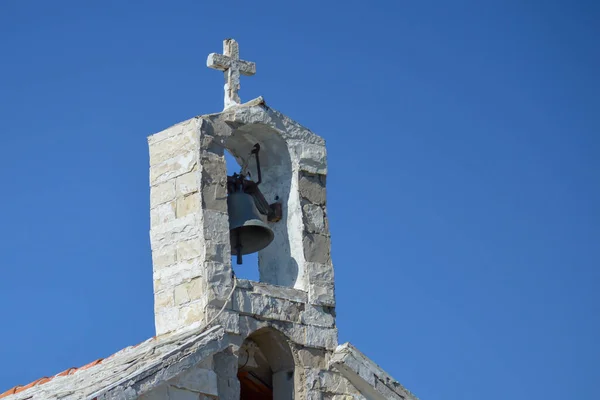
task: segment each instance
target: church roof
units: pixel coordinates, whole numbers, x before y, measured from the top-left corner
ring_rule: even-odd
[[[0,395],[1,400],[76,399],[101,399],[115,391],[121,393],[124,398],[136,398],[145,392],[196,364],[205,358],[226,348],[229,344],[226,334],[221,326],[215,326],[203,332],[198,328],[175,334],[151,338],[135,346],[128,347],[104,359],[100,359],[79,368],[71,368],[52,377],[41,378],[25,386],[17,386]]]
[[[373,399],[380,400],[418,400],[415,396],[374,362],[355,347],[348,342],[337,347],[330,362],[330,366],[338,370],[343,375],[362,393]]]

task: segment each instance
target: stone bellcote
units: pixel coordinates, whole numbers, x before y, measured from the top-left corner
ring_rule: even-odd
[[[156,332],[160,334],[205,322],[228,302],[233,283],[227,205],[225,149],[243,165],[255,143],[259,143],[262,175],[261,191],[268,202],[281,201],[283,210],[282,220],[269,224],[275,234],[275,240],[259,253],[260,290],[285,290],[307,301],[299,313],[323,313],[330,317],[335,306],[333,269],[330,254],[330,237],[327,220],[325,183],[327,170],[325,144],[323,139],[270,107],[260,98],[248,103],[231,105],[222,112],[193,118],[148,137],[150,154],[151,240],[153,262]],[[219,322],[235,331],[240,304],[231,304]],[[255,177],[254,163],[249,161],[250,170]],[[247,313],[260,316],[259,309]],[[241,268],[253,268],[250,264]]]

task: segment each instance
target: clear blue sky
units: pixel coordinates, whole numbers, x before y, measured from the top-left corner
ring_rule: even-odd
[[[600,3],[593,1],[256,1],[104,1],[100,2],[3,0],[0,4],[0,326],[0,391],[103,357],[154,335],[152,273],[149,240],[148,135],[193,116],[222,110],[222,74],[205,67],[207,53],[221,52],[223,38],[237,38],[243,58],[257,63],[257,75],[242,79],[242,100],[264,96],[269,104],[326,138],[329,152],[328,202],[336,277],[340,342],[350,341],[423,399],[599,399],[600,374],[600,78],[599,33]]]

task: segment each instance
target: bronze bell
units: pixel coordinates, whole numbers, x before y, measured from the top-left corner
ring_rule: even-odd
[[[237,255],[237,264],[242,264],[242,255],[256,252],[265,248],[273,241],[274,234],[270,227],[263,221],[252,196],[242,191],[235,191],[228,194],[227,200],[229,219],[231,251],[231,255]]]

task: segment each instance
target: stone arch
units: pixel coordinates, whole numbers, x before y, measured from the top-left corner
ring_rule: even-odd
[[[283,216],[280,221],[269,224],[275,235],[273,242],[266,248],[259,252],[259,273],[261,282],[290,287],[296,287],[302,274],[298,267],[303,264],[302,243],[302,234],[292,227],[302,223],[301,206],[296,191],[292,190],[294,182],[294,171],[287,143],[278,131],[263,123],[244,124],[231,132],[230,136],[226,137],[224,143],[225,148],[234,156],[240,165],[248,162],[249,170],[254,180],[258,179],[255,159],[248,160],[249,154],[255,144],[260,144],[261,149],[259,154],[262,174],[262,181],[260,188],[267,202],[272,203],[278,201],[282,203]]]
[[[289,344],[289,340],[284,334],[270,327],[266,327],[257,330],[247,337],[240,349],[238,360],[238,377],[241,387],[240,400],[252,400],[256,399],[267,400],[290,400],[294,398],[295,362],[293,353]]]

